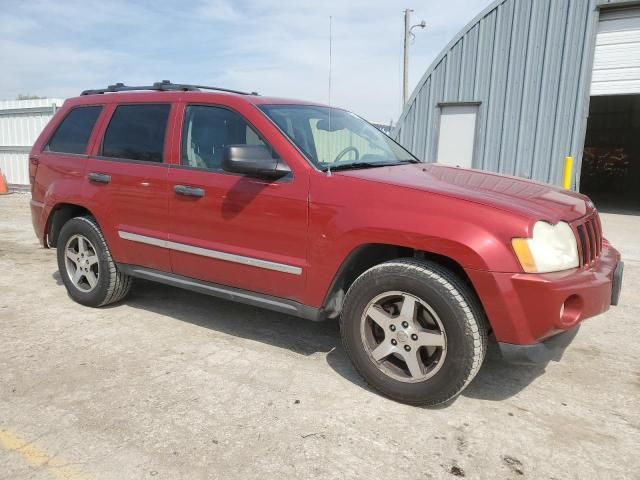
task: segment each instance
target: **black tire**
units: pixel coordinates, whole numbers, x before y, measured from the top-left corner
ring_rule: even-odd
[[[363,273],[351,286],[346,296],[341,316],[341,333],[344,347],[356,369],[372,387],[391,398],[407,404],[432,406],[448,402],[461,393],[477,374],[486,354],[487,340],[487,331],[484,313],[474,292],[451,271],[434,262],[414,259],[400,259],[378,265]],[[433,375],[423,381],[417,376],[414,384],[390,376],[372,357],[361,331],[361,324],[366,321],[365,311],[373,300],[386,292],[403,292],[424,302],[438,315],[446,342],[446,354]],[[384,331],[385,342],[388,336],[399,345],[393,333]]]
[[[93,307],[101,307],[121,300],[129,293],[132,283],[132,278],[118,271],[116,264],[113,260],[101,230],[93,217],[84,216],[73,218],[65,223],[61,230],[57,243],[57,256],[59,271],[63,282],[71,298],[82,305]],[[97,284],[89,291],[83,291],[80,287],[75,285],[71,277],[67,264],[65,251],[71,238],[78,235],[85,237],[91,244],[98,259],[97,266]]]

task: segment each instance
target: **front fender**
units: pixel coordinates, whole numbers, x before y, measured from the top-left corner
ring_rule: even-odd
[[[521,268],[511,248],[511,238],[526,235],[529,221],[512,213],[463,200],[415,190],[390,187],[397,195],[376,195],[376,189],[380,188],[380,184],[368,185],[368,190],[360,190],[361,183],[351,181],[347,178],[342,178],[327,183],[320,189],[312,189],[312,200],[310,208],[309,288],[307,301],[314,306],[320,306],[337,271],[353,251],[366,244],[386,244],[439,255],[450,259],[465,269],[501,272],[520,272]],[[326,184],[336,187],[327,189]]]

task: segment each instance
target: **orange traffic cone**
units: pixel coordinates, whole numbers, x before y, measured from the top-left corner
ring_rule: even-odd
[[[6,181],[1,169],[0,170],[0,195],[9,194],[8,189]]]

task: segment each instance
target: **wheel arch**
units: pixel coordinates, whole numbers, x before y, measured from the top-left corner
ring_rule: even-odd
[[[369,269],[384,262],[404,258],[414,258],[432,261],[451,271],[462,281],[468,285],[474,294],[478,295],[470,279],[461,264],[454,259],[434,252],[398,245],[379,243],[362,244],[351,251],[343,261],[336,273],[325,296],[321,309],[321,315],[325,318],[334,318],[340,315],[344,298],[348,289],[359,276]]]
[[[71,203],[59,203],[54,206],[48,215],[44,233],[45,235],[45,246],[53,248],[57,247],[57,242],[61,230],[65,223],[74,218],[80,216],[92,216],[95,220],[95,215],[86,207],[82,205]]]

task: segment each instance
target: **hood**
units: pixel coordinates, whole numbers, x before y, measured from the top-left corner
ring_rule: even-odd
[[[561,220],[570,222],[582,217],[594,209],[593,205],[588,198],[580,194],[548,185],[519,178],[472,170],[448,167],[435,164],[409,164],[405,165],[346,171],[335,173],[363,180],[392,185],[453,197],[497,208],[524,216],[535,221],[543,220],[554,224]]]

